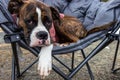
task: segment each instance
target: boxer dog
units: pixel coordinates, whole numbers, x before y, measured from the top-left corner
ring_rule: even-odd
[[[9,3],[8,10],[9,10],[11,14],[16,14],[16,15],[18,19],[18,26],[22,27],[24,31],[25,37],[29,38],[29,44],[31,47],[35,47],[37,46],[41,47],[41,50],[39,54],[38,69],[40,76],[42,76],[42,78],[49,75],[51,68],[52,70],[51,52],[52,54],[53,43],[58,40],[58,43],[67,43],[76,42],[81,39],[85,37],[89,34],[102,30],[107,29],[112,25],[115,23],[113,22],[109,23],[99,27],[97,27],[89,31],[88,31],[84,28],[82,24],[77,18],[65,15],[65,16],[61,18],[59,13],[56,9],[45,4],[41,2],[34,0],[30,0],[29,2],[25,3],[21,0],[11,0]],[[59,38],[57,39],[56,40],[56,35]],[[54,36],[51,35],[53,34]]]

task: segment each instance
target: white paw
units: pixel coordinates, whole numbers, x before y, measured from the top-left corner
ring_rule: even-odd
[[[43,79],[50,74],[50,72],[52,69],[52,64],[51,60],[45,57],[41,56],[39,59],[38,66],[38,71],[41,78],[42,79]]]
[[[50,74],[50,72],[52,69],[52,61],[51,56],[52,58],[51,54],[51,50],[52,52],[53,45],[50,45],[48,46],[43,47],[42,46],[41,51],[39,55],[38,67],[38,71],[41,78],[42,79],[43,79]]]

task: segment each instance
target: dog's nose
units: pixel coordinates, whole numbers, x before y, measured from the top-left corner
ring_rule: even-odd
[[[36,35],[37,38],[40,39],[47,40],[48,36],[48,33],[44,31],[39,31]]]

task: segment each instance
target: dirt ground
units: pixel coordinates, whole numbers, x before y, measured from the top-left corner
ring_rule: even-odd
[[[93,72],[95,79],[96,80],[120,80],[120,72],[119,70],[116,74],[112,74],[111,71],[112,63],[115,49],[116,41],[114,41],[114,42],[100,52],[89,61],[89,63]],[[9,44],[5,44],[3,38],[3,33],[0,32],[0,80],[11,80],[11,61],[12,56],[11,45]],[[37,64],[36,64],[28,70],[19,80],[40,80],[40,78],[37,72]],[[34,60],[36,59],[30,52],[23,49],[22,48],[23,54],[21,58],[20,56],[20,68],[22,69],[29,64]],[[89,75],[87,71],[87,69],[85,65],[73,78],[73,80],[90,80]],[[51,74],[47,77],[46,78],[45,80],[63,80],[63,78],[62,78],[52,70]],[[59,55],[61,56],[57,56],[57,57],[68,65],[70,66],[71,55]],[[75,54],[75,66],[83,60],[82,56],[80,51],[76,51]],[[88,54],[100,41],[98,41],[89,46],[84,50],[86,53],[87,56]],[[53,59],[54,64],[56,65],[65,72],[69,72],[66,69]],[[118,54],[116,67],[120,67],[120,47]]]

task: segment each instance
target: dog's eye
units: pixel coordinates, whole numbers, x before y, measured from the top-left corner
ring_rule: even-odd
[[[46,25],[50,26],[51,25],[51,21],[47,21],[46,24]]]
[[[32,25],[33,24],[33,20],[30,19],[25,21],[28,25]]]
[[[52,22],[51,19],[47,16],[45,16],[44,19],[44,24],[48,26],[50,26]]]

